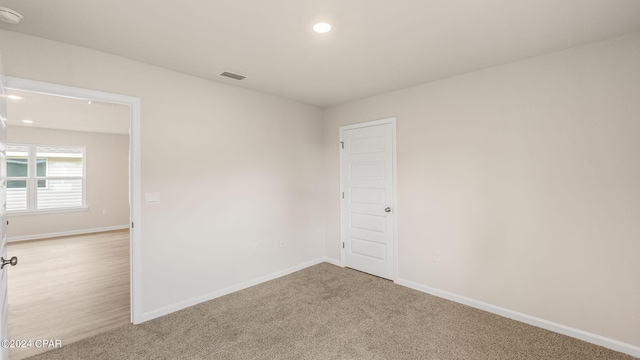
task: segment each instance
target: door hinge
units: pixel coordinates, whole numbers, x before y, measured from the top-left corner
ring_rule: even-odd
[[[344,142],[342,141],[339,143],[341,144],[341,148],[344,149]]]
[[[345,197],[344,192],[342,192],[342,197],[344,200]]]
[[[134,228],[134,224],[133,221],[131,224],[131,228]]]
[[[342,246],[343,250],[345,248],[345,244],[343,241]]]

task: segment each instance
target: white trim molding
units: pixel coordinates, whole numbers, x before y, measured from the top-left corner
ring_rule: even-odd
[[[343,267],[344,267],[341,263],[341,262],[342,261],[327,257],[324,257],[323,260],[325,262],[336,266]]]
[[[640,358],[640,347],[574,328],[532,316],[477,300],[469,298],[435,288],[416,283],[405,279],[398,278],[395,283],[409,288],[435,296],[485,311],[544,329],[571,337],[629,355]]]
[[[98,101],[126,105],[130,106],[130,169],[130,182],[129,186],[131,230],[130,234],[131,298],[131,322],[135,324],[141,323],[142,303],[142,281],[141,274],[142,270],[141,217],[141,131],[141,101],[139,97],[111,93],[48,83],[5,76],[1,78],[6,88],[78,99]]]
[[[66,236],[89,234],[110,231],[127,229],[130,227],[127,223],[123,225],[96,228],[75,230],[59,232],[21,236],[8,237],[7,241],[10,243],[15,242],[44,239]]]

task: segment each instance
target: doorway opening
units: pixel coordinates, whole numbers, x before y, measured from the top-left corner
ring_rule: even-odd
[[[55,244],[78,251],[79,256],[95,262],[93,272],[90,266],[66,275],[76,280],[80,278],[92,283],[91,276],[103,277],[97,269],[103,265],[99,257],[108,250],[114,267],[121,267],[119,285],[108,284],[120,290],[120,320],[129,323],[140,323],[140,282],[140,99],[133,97],[12,78],[4,78],[8,96],[8,164],[12,167],[7,184],[9,222],[8,231],[9,246],[33,246],[37,243]],[[58,270],[70,264],[55,256],[39,260],[42,269]],[[29,262],[22,258],[20,264],[29,273]],[[66,279],[54,279],[63,284]],[[12,296],[11,290],[8,294],[10,304]],[[91,329],[85,328],[84,332],[91,333]],[[55,296],[47,293],[38,296]],[[110,316],[108,308],[104,316]]]

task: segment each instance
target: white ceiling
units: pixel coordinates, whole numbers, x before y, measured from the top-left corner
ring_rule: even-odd
[[[200,77],[279,95],[323,107],[389,91],[629,33],[640,31],[640,0],[256,0],[90,0],[0,0],[0,4],[21,12],[26,18],[18,25],[0,24],[1,28],[99,50]],[[335,29],[327,34],[316,34],[310,29],[319,19],[332,23]],[[248,78],[240,82],[217,76],[224,70],[244,75]]]
[[[7,121],[9,125],[55,129],[120,134],[129,134],[130,112],[129,106],[125,105],[71,98],[21,91],[9,90],[7,95],[18,95],[24,98],[19,100],[7,99]],[[34,122],[30,124],[23,123],[22,120],[30,120]]]

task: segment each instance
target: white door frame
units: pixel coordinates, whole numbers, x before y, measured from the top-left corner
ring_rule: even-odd
[[[130,230],[130,297],[131,323],[138,324],[142,322],[141,273],[141,194],[140,135],[141,112],[140,98],[129,96],[85,89],[10,77],[4,77],[5,88],[9,89],[33,92],[50,95],[128,105],[130,109],[130,182],[129,186],[130,220],[134,225]]]
[[[344,132],[348,130],[356,129],[387,124],[392,124],[392,136],[393,140],[392,153],[392,159],[393,163],[392,170],[392,203],[394,227],[393,240],[393,248],[394,252],[393,261],[393,281],[396,282],[398,278],[398,253],[397,249],[398,239],[398,224],[397,187],[397,166],[396,145],[397,141],[396,130],[396,117],[382,119],[338,127],[339,129],[339,135],[340,147],[344,143],[343,136]],[[342,195],[345,190],[342,171],[343,167],[343,159],[342,152],[340,152],[340,228],[341,266],[345,268],[345,249],[343,245],[346,241],[345,237],[344,210]]]

